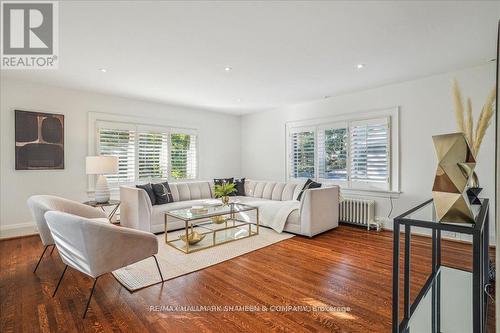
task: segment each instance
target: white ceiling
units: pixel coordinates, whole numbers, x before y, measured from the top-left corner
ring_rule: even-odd
[[[417,2],[310,2],[236,2],[82,1],[60,2],[60,61],[58,70],[36,71],[2,70],[1,76],[74,88],[239,114],[263,110],[430,75],[485,63],[495,57],[497,21],[500,16],[500,2],[427,1]],[[366,63],[363,71],[356,68],[357,63]],[[225,66],[233,67],[231,71],[224,71]],[[102,73],[99,68],[106,68],[108,72]]]

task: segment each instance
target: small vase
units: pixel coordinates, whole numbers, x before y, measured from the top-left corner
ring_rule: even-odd
[[[469,199],[470,204],[475,205],[479,205],[482,203],[481,202],[478,196],[482,190],[482,189],[479,184],[478,176],[474,171],[469,180],[469,187],[467,190],[467,195]]]
[[[223,204],[224,205],[228,205],[229,203],[229,196],[223,196],[222,198],[221,196],[221,200]]]

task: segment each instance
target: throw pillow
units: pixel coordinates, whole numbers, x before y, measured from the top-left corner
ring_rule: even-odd
[[[230,178],[226,178],[214,179],[214,184],[217,185],[221,185],[227,183],[234,183],[234,178],[232,177]]]
[[[156,198],[151,184],[149,182],[148,184],[140,185],[136,185],[136,188],[139,188],[145,190],[150,200],[152,205],[156,205]]]
[[[319,188],[323,185],[320,183],[318,183],[310,179],[308,179],[304,185],[304,186],[299,194],[298,193],[297,200],[300,201],[302,196],[302,195],[305,190],[313,188]]]
[[[174,201],[173,198],[168,182],[162,182],[164,183],[152,184],[152,186],[156,200],[156,204],[159,205],[169,203]]]
[[[245,178],[240,178],[242,179],[234,179],[235,187],[237,191],[233,194],[236,196],[245,196]]]

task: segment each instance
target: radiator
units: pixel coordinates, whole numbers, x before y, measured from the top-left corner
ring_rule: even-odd
[[[357,225],[366,226],[368,230],[370,228],[370,224],[374,222],[374,217],[375,201],[355,198],[344,198],[344,200],[339,203],[339,218],[340,222],[348,223]]]

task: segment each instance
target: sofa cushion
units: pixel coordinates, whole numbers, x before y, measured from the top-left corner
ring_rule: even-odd
[[[275,182],[267,182],[264,187],[262,195],[262,198],[271,200],[273,191],[276,184]]]
[[[256,184],[256,181],[252,180],[245,179],[245,195],[248,196],[253,197],[254,195],[255,188]]]
[[[282,193],[282,197],[281,200],[293,200],[296,196],[295,197],[295,192],[298,186],[298,184],[294,183],[286,183]]]
[[[181,201],[203,199],[208,199],[212,198],[212,193],[209,182],[203,182],[199,181],[197,182],[175,183],[169,183],[174,202]]]
[[[264,189],[266,185],[266,182],[257,182],[255,186],[254,193],[253,192],[253,197],[255,197],[262,198],[263,196]]]
[[[152,205],[156,205],[156,198],[151,184],[149,183],[141,185],[136,185],[137,188],[144,190],[147,194],[150,200]]]
[[[273,200],[281,201],[282,199],[282,197],[283,191],[286,185],[285,183],[276,183],[273,189],[272,195],[271,198]]]
[[[159,205],[168,203],[173,202],[173,199],[171,191],[168,182],[162,182],[164,183],[152,184],[152,186],[156,200],[156,204]]]
[[[282,183],[262,181],[258,181],[247,179],[245,181],[245,195],[251,197],[258,198],[262,198],[280,201],[291,200],[295,200],[303,187],[303,183],[299,184],[295,183]]]

